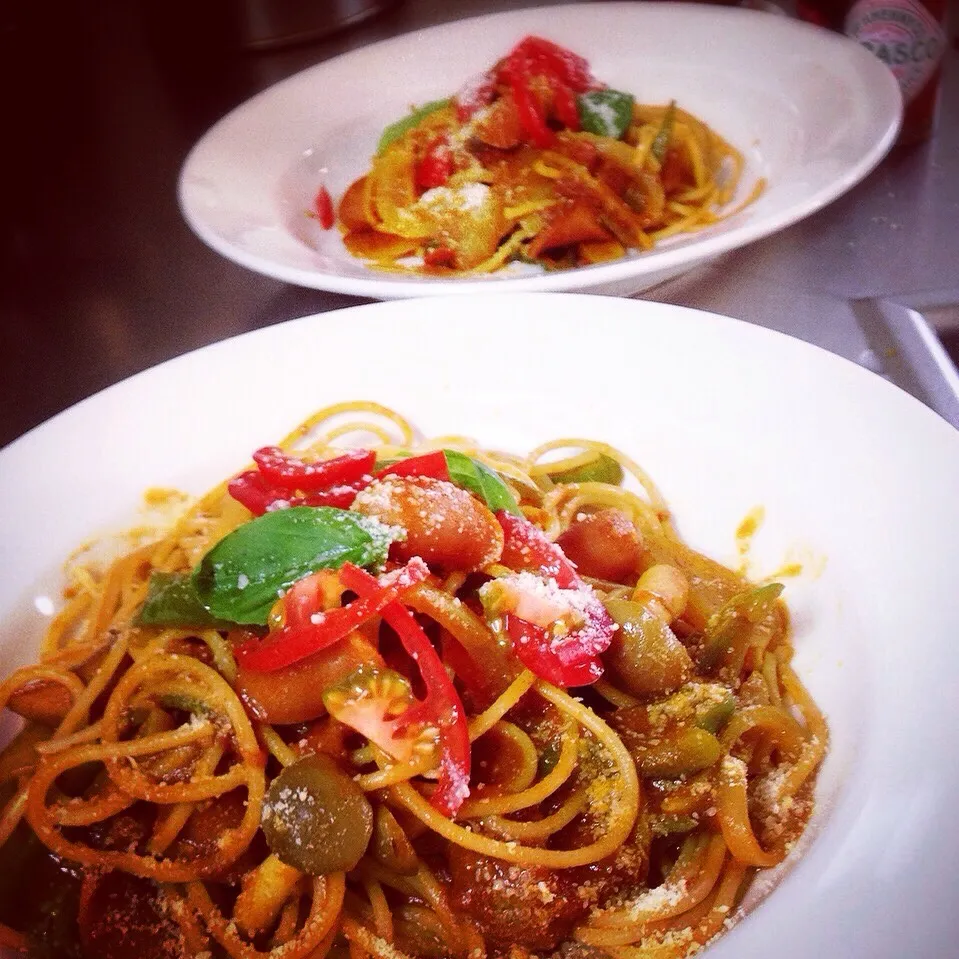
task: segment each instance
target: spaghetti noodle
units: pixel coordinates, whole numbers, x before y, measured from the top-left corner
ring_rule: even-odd
[[[730,924],[752,876],[783,861],[809,820],[814,779],[828,742],[827,724],[792,668],[787,614],[776,584],[755,585],[687,547],[674,530],[667,504],[643,469],[608,445],[575,438],[548,443],[523,458],[485,449],[459,436],[424,443],[402,417],[373,403],[322,409],[277,446],[256,451],[253,466],[201,497],[173,526],[105,567],[77,565],[35,665],[19,668],[0,687],[0,703],[27,721],[0,756],[0,944],[37,956],[159,957],[216,956],[281,959],[531,956],[574,942],[618,959],[688,956]]]
[[[604,262],[647,250],[666,238],[703,229],[740,210],[730,206],[745,168],[742,154],[702,121],[674,104],[637,104],[631,94],[609,88],[594,78],[586,60],[540,37],[527,37],[489,71],[466,84],[454,97],[422,106],[385,130],[368,173],[350,185],[335,211],[325,187],[318,193],[315,216],[328,228],[338,219],[347,251],[380,269],[439,275],[481,275],[509,269],[561,269]],[[746,204],[764,188],[760,180]]]

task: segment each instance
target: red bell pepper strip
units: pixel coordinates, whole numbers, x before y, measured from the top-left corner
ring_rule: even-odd
[[[387,476],[423,476],[441,480],[450,481],[450,476],[447,461],[443,450],[436,450],[428,453],[403,459],[375,472],[374,477],[379,478]]]
[[[417,664],[427,692],[424,700],[403,714],[403,718],[411,722],[422,717],[438,725],[440,741],[440,768],[438,785],[431,798],[432,805],[445,815],[453,817],[468,796],[471,760],[469,736],[465,711],[460,698],[437,653],[411,611],[398,602],[392,602],[383,609],[383,616],[398,635],[406,651]],[[377,580],[365,571],[354,566],[344,566],[340,573],[343,584],[360,596],[375,595],[374,591],[381,588]]]
[[[575,588],[583,583],[574,565],[565,555],[558,545],[550,541],[540,529],[524,517],[499,510],[496,517],[504,533],[504,548],[500,562],[512,569],[534,571],[554,580],[561,589]]]
[[[280,491],[266,482],[257,469],[241,473],[228,482],[228,491],[230,495],[244,506],[252,513],[257,516],[263,515],[273,503],[283,498]]]
[[[454,161],[452,152],[449,144],[445,137],[438,137],[430,144],[421,160],[416,164],[414,175],[416,186],[423,190],[427,190],[444,185],[449,179],[454,170]]]
[[[545,116],[540,105],[531,88],[531,79],[532,75],[528,58],[517,50],[507,58],[500,70],[502,78],[508,83],[513,94],[520,123],[530,143],[541,148],[549,148],[553,143],[555,138],[553,133],[547,126]]]
[[[510,56],[524,56],[535,73],[545,73],[553,75],[574,91],[581,92],[595,88],[597,84],[591,72],[588,61],[581,56],[544,38],[530,35],[523,39],[514,49]]]
[[[553,105],[555,113],[559,120],[571,131],[578,131],[580,127],[579,113],[574,94],[568,85],[557,77],[551,77],[550,81],[554,96],[554,101]]]
[[[603,675],[603,667],[596,655],[585,653],[584,648],[579,642],[575,632],[560,640],[555,639],[548,628],[537,626],[507,613],[504,617],[504,625],[518,659],[537,676],[561,688],[590,685]]]
[[[382,613],[387,606],[395,601],[411,588],[428,577],[430,571],[422,560],[414,558],[404,567],[389,575],[383,583],[370,576],[377,589],[367,589],[361,598],[345,606],[315,613],[306,624],[286,626],[270,634],[263,640],[247,642],[235,648],[235,653],[239,666],[252,671],[271,672],[290,665],[326,648],[341,639],[373,617]],[[349,573],[370,575],[347,562],[339,571],[345,586]]]
[[[317,218],[321,227],[325,230],[329,230],[334,226],[335,220],[335,214],[332,200],[326,186],[321,186],[318,191],[314,201],[314,207]]]
[[[532,88],[532,77],[543,77],[553,92],[553,110],[557,118],[569,129],[574,131],[580,128],[579,114],[574,95],[598,86],[585,59],[568,50],[540,37],[528,36],[516,46],[500,65],[498,73],[501,80],[509,84],[515,100],[520,121],[531,143],[541,148],[550,147],[555,137],[547,125],[544,110]]]
[[[253,453],[253,459],[265,477],[272,483],[292,491],[324,491],[336,486],[348,484],[358,481],[371,470],[375,461],[375,452],[371,450],[356,449],[330,460],[309,462],[285,452],[278,447],[271,446],[262,448]]]
[[[256,469],[239,474],[228,483],[229,494],[257,517],[270,510],[298,506],[328,506],[344,509],[349,508],[359,491],[368,484],[363,480],[300,496],[291,493],[289,489],[272,484]]]

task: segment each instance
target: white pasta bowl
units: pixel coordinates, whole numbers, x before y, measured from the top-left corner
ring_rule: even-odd
[[[506,12],[433,27],[362,48],[307,69],[263,91],[222,119],[197,143],[183,166],[179,186],[180,207],[191,228],[212,248],[245,267],[296,285],[380,299],[488,291],[583,291],[634,294],[709,259],[769,235],[815,212],[858,183],[883,157],[895,139],[901,116],[901,95],[889,69],[855,42],[784,16],[698,4],[622,2],[554,6]],[[367,170],[382,129],[418,105],[454,94],[467,79],[487,69],[529,33],[540,34],[587,57],[597,78],[648,103],[676,102],[705,121],[745,155],[746,168],[734,208],[762,177],[768,184],[756,202],[707,229],[666,239],[653,249],[615,262],[548,273],[503,271],[480,277],[430,277],[379,272],[347,253],[337,230],[324,231],[307,213],[321,184],[336,197]]]
[[[756,578],[798,561],[803,573],[786,581],[798,672],[828,717],[832,744],[817,785],[817,809],[805,839],[775,878],[750,892],[752,911],[712,947],[709,955],[790,959],[828,954],[853,959],[937,959],[952,954],[959,931],[953,881],[959,836],[953,805],[959,786],[959,759],[954,743],[959,703],[950,686],[959,669],[959,592],[953,583],[959,563],[959,433],[910,396],[871,373],[803,342],[729,319],[670,306],[597,296],[510,294],[492,298],[409,300],[352,308],[270,327],[185,355],[95,395],[0,450],[3,535],[0,539],[0,673],[30,660],[57,599],[61,565],[72,549],[92,537],[137,525],[142,494],[149,487],[176,487],[196,495],[247,464],[251,450],[275,440],[316,408],[345,399],[372,399],[405,413],[427,434],[466,434],[491,447],[522,452],[554,436],[589,436],[615,444],[647,468],[672,506],[679,531],[693,546],[734,565],[739,561],[734,532],[749,511],[761,505],[766,513],[748,558]]]

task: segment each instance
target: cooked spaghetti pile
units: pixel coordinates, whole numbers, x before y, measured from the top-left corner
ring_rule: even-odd
[[[756,584],[684,546],[653,483],[635,462],[602,443],[573,439],[548,443],[523,458],[490,451],[455,436],[423,443],[400,415],[371,403],[337,405],[318,413],[279,445],[256,451],[253,466],[199,499],[172,527],[101,568],[89,562],[72,565],[64,605],[52,621],[36,664],[17,669],[0,687],[0,703],[26,721],[0,757],[0,943],[37,956],[283,959],[527,956],[579,949],[620,959],[688,956],[731,923],[752,876],[783,861],[805,827],[828,734],[823,718],[790,665],[793,651],[779,583]]]
[[[531,264],[544,269],[562,269],[619,259],[632,251],[644,251],[669,236],[699,230],[727,217],[744,168],[743,155],[703,122],[673,103],[648,106],[595,80],[585,59],[542,38],[528,37],[501,61],[450,99],[428,103],[385,129],[368,173],[350,186],[338,205],[338,219],[348,251],[379,268],[442,275],[489,274],[509,264]],[[315,212],[324,226],[333,226],[334,216],[330,195],[321,187]],[[751,199],[763,188],[756,183]]]

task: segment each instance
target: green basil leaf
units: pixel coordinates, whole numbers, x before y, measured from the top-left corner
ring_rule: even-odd
[[[577,98],[577,104],[581,127],[586,132],[620,139],[631,124],[634,99],[634,95],[611,89],[601,89],[580,94]]]
[[[151,574],[144,604],[134,618],[134,625],[178,626],[204,628],[229,627],[230,623],[219,620],[210,613],[200,600],[193,582],[191,573],[173,573],[156,571]]]
[[[675,121],[676,106],[675,101],[671,101],[665,111],[661,125],[650,147],[650,153],[658,162],[662,163],[664,159],[669,146]]]
[[[348,561],[358,566],[379,566],[384,563],[393,537],[392,530],[375,520],[357,513],[330,507],[300,506],[266,513],[239,527],[214,546],[204,557],[193,574],[193,583],[200,601],[212,615],[241,624],[266,624],[270,610],[284,590],[303,577],[322,568],[336,569]]]
[[[484,500],[492,512],[503,510],[518,515],[523,515],[512,493],[496,473],[483,464],[458,451],[443,449],[451,481],[477,495]]]
[[[376,151],[377,155],[381,154],[386,148],[409,130],[415,127],[428,115],[451,104],[451,98],[441,100],[431,101],[418,108],[414,109],[406,116],[386,127],[381,134]]]

